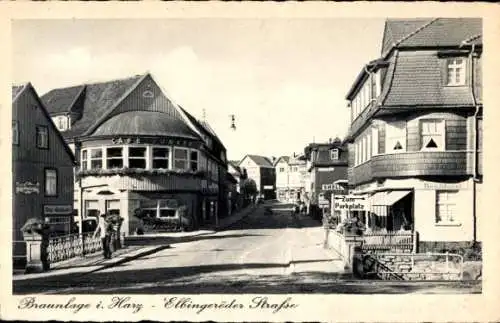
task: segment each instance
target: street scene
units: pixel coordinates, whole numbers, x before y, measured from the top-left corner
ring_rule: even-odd
[[[482,22],[481,18],[321,19],[268,19],[116,20],[18,20],[13,23],[12,148],[12,277],[14,294],[224,294],[251,293],[278,294],[477,294],[482,292],[483,186]],[[34,44],[33,39],[44,39],[43,44]]]

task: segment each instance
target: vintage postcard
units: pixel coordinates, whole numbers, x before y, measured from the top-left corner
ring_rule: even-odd
[[[495,132],[498,78],[498,7],[469,4],[321,3],[91,3],[2,3],[2,60],[7,67],[2,76],[1,126],[3,230],[1,319],[45,320],[274,321],[489,321],[498,319],[496,277],[498,231]]]

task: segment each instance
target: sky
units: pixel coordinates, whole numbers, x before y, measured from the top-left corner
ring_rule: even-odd
[[[312,142],[326,142],[329,138],[344,137],[349,125],[349,115],[345,96],[364,64],[380,56],[384,19],[363,18],[293,19],[272,18],[268,19],[193,18],[189,19],[101,20],[15,20],[12,26],[13,84],[31,82],[40,96],[54,88],[127,77],[150,72],[168,97],[200,119],[205,111],[205,118],[226,146],[229,160],[239,160],[247,154],[256,154],[271,157],[303,152],[305,146]],[[236,130],[231,129],[230,115],[235,115]]]

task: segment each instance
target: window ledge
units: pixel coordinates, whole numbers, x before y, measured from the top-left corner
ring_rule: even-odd
[[[447,222],[439,222],[441,223],[436,223],[435,226],[442,227],[459,227],[463,225],[461,223]]]

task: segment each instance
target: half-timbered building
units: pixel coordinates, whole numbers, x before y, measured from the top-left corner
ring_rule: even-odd
[[[367,198],[370,209],[362,215],[368,229],[392,231],[413,230],[418,232],[421,251],[443,241],[455,244],[479,239],[477,235],[477,203],[482,181],[482,110],[481,77],[482,29],[481,19],[461,18],[439,18],[433,19],[387,20],[382,41],[381,57],[363,66],[347,95],[351,116],[350,130],[347,139],[349,150],[348,180],[354,193]]]

